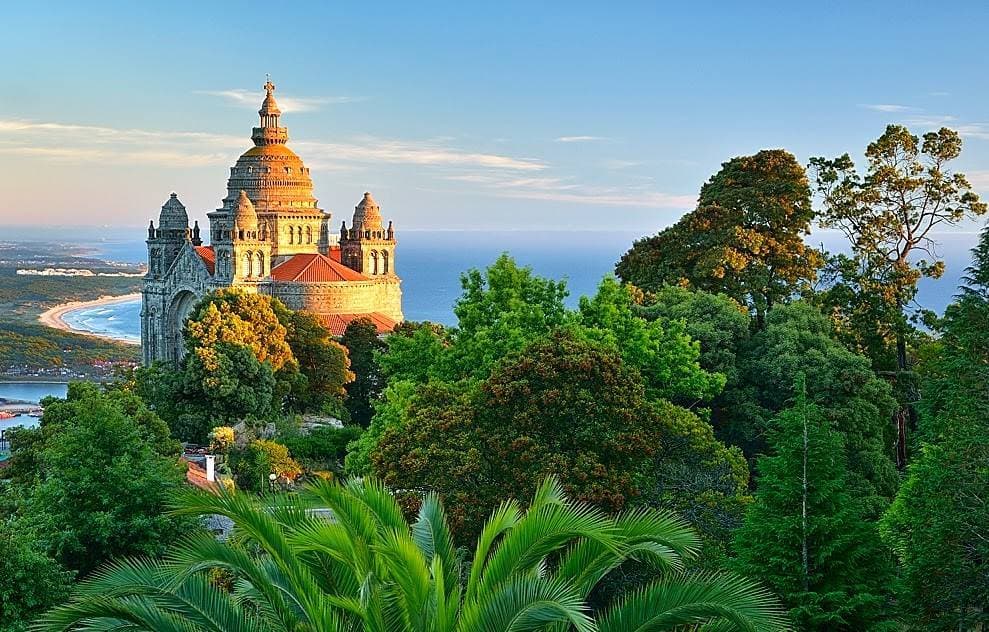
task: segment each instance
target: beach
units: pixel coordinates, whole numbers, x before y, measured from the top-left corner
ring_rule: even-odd
[[[134,341],[113,336],[74,326],[65,319],[67,315],[89,310],[99,310],[123,303],[133,302],[141,298],[140,292],[118,296],[105,296],[89,301],[74,301],[56,305],[39,315],[38,320],[43,325],[64,331],[99,338],[110,341],[135,345],[140,343]]]

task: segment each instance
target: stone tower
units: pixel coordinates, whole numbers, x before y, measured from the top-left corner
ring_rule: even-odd
[[[184,243],[191,240],[187,211],[174,192],[161,208],[159,219],[159,225],[156,230],[152,221],[149,226],[147,243],[148,247],[149,274],[159,278],[165,274],[177,257]]]
[[[261,238],[258,217],[254,206],[244,190],[240,190],[237,203],[230,218],[229,229],[218,230],[217,239],[212,243],[215,254],[215,268],[214,275],[215,283],[222,286],[237,286],[253,291],[257,291],[257,285],[270,274],[272,255],[272,243]]]
[[[341,260],[347,266],[370,277],[395,276],[395,262],[394,258],[396,242],[393,223],[389,222],[387,229],[383,228],[380,208],[369,192],[365,192],[362,200],[355,208],[351,229],[343,223],[340,236]]]

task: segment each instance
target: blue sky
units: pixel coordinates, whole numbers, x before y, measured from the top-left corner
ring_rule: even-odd
[[[944,124],[963,131],[966,146],[959,164],[982,192],[989,193],[989,120],[986,69],[987,3],[875,2],[871,3],[583,2],[315,3],[296,2],[16,3],[5,7],[0,52],[5,60],[0,115],[0,225],[46,224],[144,226],[174,189],[196,218],[219,206],[230,164],[249,146],[266,72],[272,75],[292,146],[312,169],[317,196],[336,222],[349,216],[364,190],[372,190],[386,215],[401,228],[629,229],[652,233],[689,210],[701,184],[730,157],[783,146],[800,159],[851,152],[857,158],[888,122],[904,122],[917,134]]]

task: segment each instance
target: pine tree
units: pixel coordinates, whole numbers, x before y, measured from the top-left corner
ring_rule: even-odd
[[[796,403],[776,416],[768,437],[772,455],[759,458],[757,496],[734,540],[739,571],[762,581],[779,594],[788,606],[793,623],[801,630],[879,630],[888,625],[886,589],[891,577],[890,559],[881,546],[875,524],[863,520],[861,504],[847,490],[848,474],[842,435],[831,428],[820,408],[807,400],[803,375],[797,376]]]

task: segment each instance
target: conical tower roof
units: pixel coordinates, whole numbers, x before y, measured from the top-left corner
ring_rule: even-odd
[[[373,231],[377,231],[382,229],[382,219],[379,207],[370,192],[365,192],[363,198],[355,208],[353,219],[353,228],[360,232],[368,230]]]
[[[251,231],[256,231],[258,228],[258,218],[253,204],[247,195],[245,191],[241,190],[238,199],[234,215],[234,226],[236,230]]]
[[[186,209],[177,197],[176,193],[172,192],[169,198],[161,208],[159,219],[159,228],[163,230],[185,230],[188,226],[188,215]]]

